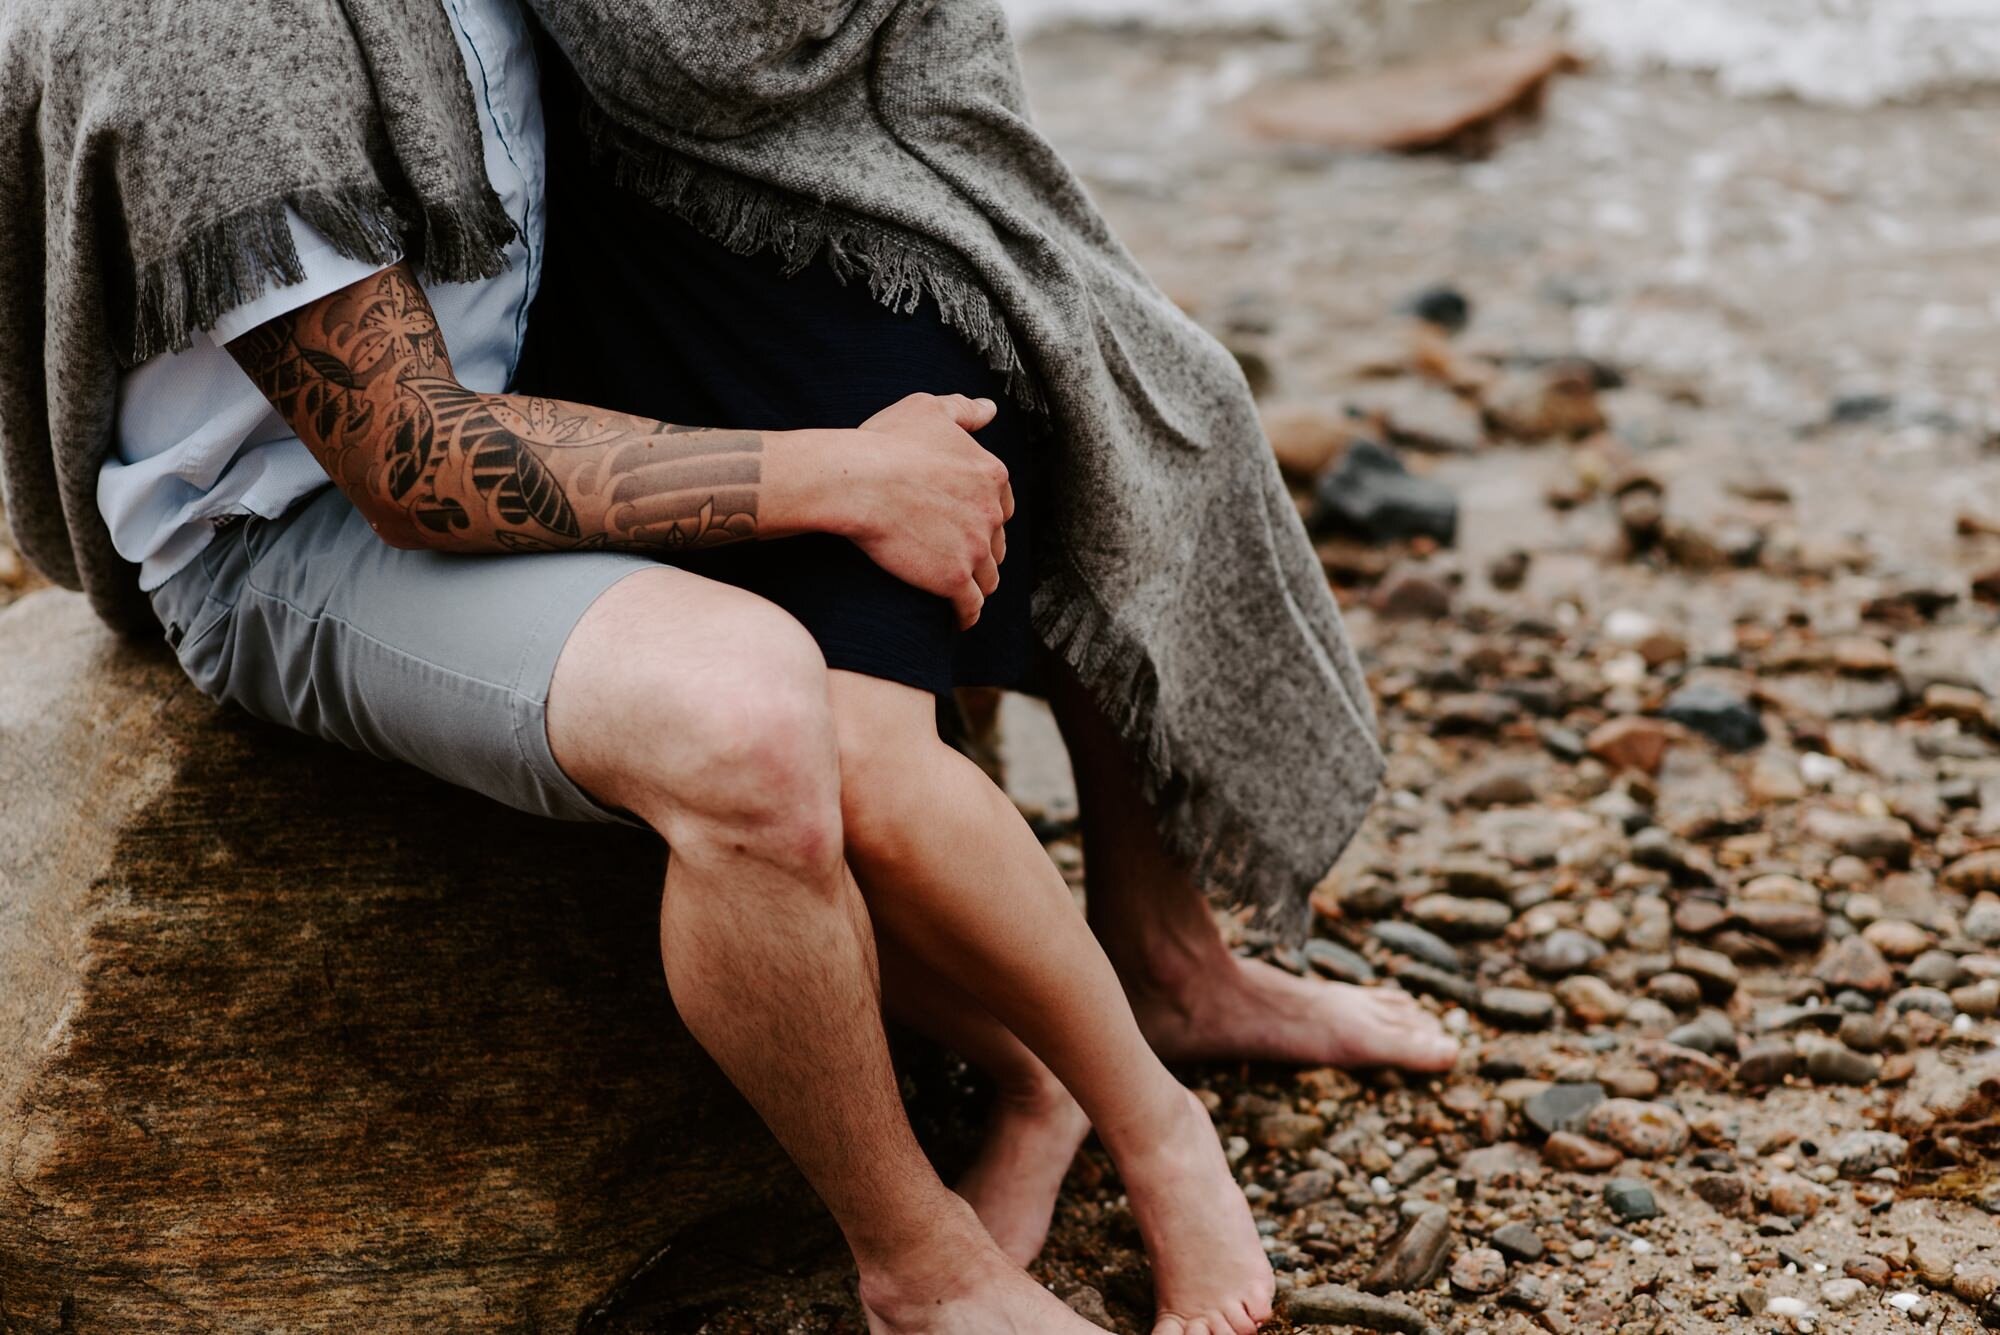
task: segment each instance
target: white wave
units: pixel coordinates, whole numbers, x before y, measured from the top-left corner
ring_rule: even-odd
[[[2000,0],[1537,0],[1534,28],[1565,27],[1579,50],[1616,69],[1674,68],[1713,73],[1723,91],[1740,96],[1793,96],[1809,101],[1857,107],[2000,84]],[[1174,29],[1277,27],[1297,31],[1333,32],[1378,56],[1410,56],[1424,49],[1426,34],[1455,8],[1450,0],[1002,0],[1023,35],[1062,24],[1136,23]],[[1370,40],[1394,34],[1393,42]]]
[[[1918,98],[1928,93],[2000,83],[2000,5],[1993,0],[1557,0],[1568,11],[1570,31],[1579,48],[1621,69],[1661,67],[1713,72],[1724,91],[1741,96],[1791,95],[1804,100],[1857,107]]]

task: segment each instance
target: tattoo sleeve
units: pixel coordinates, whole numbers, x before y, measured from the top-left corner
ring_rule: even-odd
[[[531,552],[599,548],[671,553],[755,537],[764,439],[756,432],[689,428],[539,397],[474,392],[457,384],[431,306],[407,267],[399,265],[258,327],[227,345],[232,355],[386,540],[398,545],[468,552]]]

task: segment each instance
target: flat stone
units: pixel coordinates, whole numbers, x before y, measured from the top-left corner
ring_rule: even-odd
[[[1462,971],[1463,963],[1456,949],[1431,932],[1415,924],[1389,920],[1372,924],[1369,934],[1390,950],[1434,967],[1456,973]]]
[[[1657,1217],[1660,1212],[1651,1188],[1642,1180],[1633,1178],[1617,1178],[1607,1183],[1603,1192],[1604,1201],[1619,1218],[1629,1221],[1636,1221]]]
[[[1479,987],[1468,978],[1424,963],[1408,963],[1396,967],[1391,976],[1397,984],[1413,994],[1435,996],[1452,1004],[1471,1009],[1479,1004]]]
[[[1362,955],[1346,946],[1323,938],[1315,938],[1307,941],[1300,951],[1308,965],[1320,974],[1334,980],[1359,985],[1372,984],[1377,978],[1375,969]]]
[[[1664,1104],[1620,1098],[1608,1100],[1591,1109],[1584,1117],[1581,1128],[1586,1135],[1609,1144],[1634,1157],[1650,1159],[1669,1157],[1680,1152],[1686,1145],[1689,1135],[1688,1123],[1678,1112]]]
[[[1860,935],[1888,960],[1912,960],[1932,946],[1935,940],[1932,934],[1918,924],[1897,918],[1885,918],[1868,924]]]
[[[1522,1114],[1527,1122],[1545,1135],[1577,1128],[1590,1111],[1605,1101],[1605,1090],[1601,1084],[1594,1082],[1553,1084],[1527,1100],[1522,1106]]]
[[[1593,1173],[1609,1171],[1623,1161],[1623,1154],[1615,1148],[1577,1133],[1564,1131],[1552,1134],[1542,1146],[1543,1161],[1559,1171]]]
[[[1314,1115],[1294,1112],[1280,1112],[1264,1116],[1256,1123],[1253,1140],[1265,1148],[1285,1150],[1303,1149],[1320,1143],[1325,1137],[1326,1127],[1322,1119]]]
[[[1674,969],[1695,979],[1706,999],[1718,1004],[1725,1003],[1735,993],[1740,977],[1736,964],[1720,952],[1684,945],[1673,952]]]
[[[1840,1311],[1856,1306],[1867,1296],[1868,1285],[1857,1279],[1843,1276],[1823,1281],[1820,1287],[1821,1302],[1830,1310]]]
[[[1483,940],[1500,936],[1514,919],[1513,910],[1503,901],[1486,898],[1470,898],[1441,893],[1420,896],[1409,908],[1410,915],[1420,925],[1443,937],[1456,940]]]
[[[1555,987],[1556,995],[1573,1019],[1585,1025],[1601,1024],[1618,1020],[1625,1014],[1628,1003],[1626,998],[1605,980],[1589,974],[1576,974],[1562,979]]]
[[[1704,1053],[1670,1042],[1647,1040],[1634,1044],[1633,1055],[1656,1074],[1669,1089],[1691,1084],[1709,1090],[1720,1090],[1731,1084],[1731,1071],[1720,1061]]]
[[[1293,1173],[1278,1191],[1279,1205],[1286,1210],[1297,1210],[1326,1199],[1334,1194],[1338,1183],[1334,1175],[1329,1169],[1315,1168]]]
[[[1871,1083],[1879,1076],[1881,1064],[1878,1058],[1856,1052],[1840,1044],[1829,1044],[1809,1050],[1805,1060],[1806,1071],[1816,1083],[1860,1085]]]
[[[1543,1241],[1532,1225],[1520,1222],[1505,1225],[1493,1233],[1489,1239],[1490,1246],[1508,1260],[1523,1262],[1533,1262],[1540,1259],[1545,1249]]]
[[[1525,1029],[1540,1029],[1548,1027],[1554,1020],[1557,1008],[1556,998],[1547,992],[1518,988],[1494,987],[1483,989],[1479,995],[1479,1010],[1487,1019],[1504,1026]]]
[[[1818,905],[1744,899],[1729,904],[1729,917],[1733,923],[1772,941],[1789,946],[1809,946],[1818,944],[1826,934],[1826,915]]]
[[[1913,844],[1913,833],[1908,823],[1896,817],[1872,817],[1822,810],[1810,811],[1805,822],[1805,831],[1810,836],[1831,844],[1842,852],[1866,859],[1884,861],[1897,866],[1907,865]]]

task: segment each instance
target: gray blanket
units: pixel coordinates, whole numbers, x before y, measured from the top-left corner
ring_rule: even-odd
[[[1335,860],[1374,795],[1381,767],[1367,691],[1233,359],[1150,283],[1027,116],[1013,49],[997,0],[529,0],[590,91],[590,138],[630,186],[739,251],[774,250],[794,267],[823,261],[899,308],[930,300],[1052,423],[1053,537],[1034,600],[1036,631],[1080,676],[1138,759],[1168,844],[1209,884],[1298,922],[1307,889]],[[291,204],[347,254],[377,259],[404,249],[433,281],[465,280],[497,266],[508,226],[484,178],[470,93],[438,0],[37,0],[0,6],[0,276],[0,477],[17,539],[30,561],[126,626],[144,617],[130,570],[112,552],[93,500],[122,368],[175,347],[269,283],[299,275],[281,210]]]

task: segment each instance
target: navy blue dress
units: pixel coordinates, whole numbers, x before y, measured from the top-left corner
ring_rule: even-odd
[[[760,430],[852,427],[914,391],[990,398],[1000,405],[997,419],[976,438],[1008,466],[1016,499],[999,586],[971,631],[960,632],[950,603],[888,576],[850,541],[825,534],[744,543],[676,558],[677,565],[761,595],[790,612],[816,639],[830,667],[860,672],[941,694],[958,685],[1016,686],[1027,668],[1038,480],[1034,423],[1006,394],[1003,378],[941,320],[932,304],[904,314],[875,302],[863,283],[843,284],[823,262],[787,277],[771,255],[738,256],[613,182],[608,167],[593,166],[576,125],[574,76],[545,47],[544,80],[550,144],[546,255],[539,295],[531,313],[518,389],[682,424]]]

